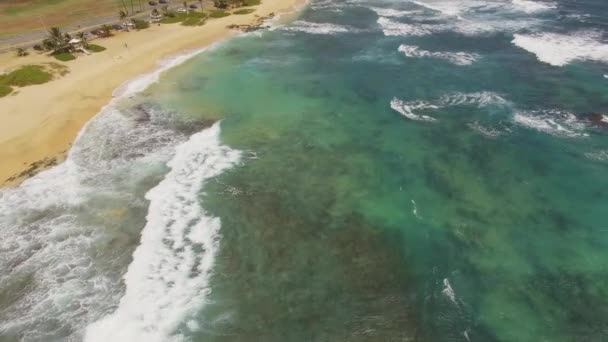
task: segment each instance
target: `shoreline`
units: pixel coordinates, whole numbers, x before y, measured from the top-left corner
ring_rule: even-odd
[[[9,70],[28,64],[41,64],[53,62],[68,66],[70,70],[68,74],[44,84],[18,88],[12,94],[0,99],[0,154],[0,187],[18,186],[22,182],[38,173],[63,161],[82,128],[114,98],[120,96],[117,92],[139,77],[163,68],[162,62],[189,52],[203,51],[214,44],[238,35],[237,31],[227,28],[230,24],[245,25],[273,12],[279,15],[294,13],[305,3],[301,0],[265,0],[259,5],[254,7],[257,11],[246,15],[233,15],[208,21],[204,26],[188,27],[176,24],[153,25],[143,31],[120,32],[109,38],[95,40],[94,43],[108,48],[104,51],[90,55],[79,56],[76,60],[64,63],[43,54],[33,54],[19,58],[7,55],[0,55],[0,65]]]

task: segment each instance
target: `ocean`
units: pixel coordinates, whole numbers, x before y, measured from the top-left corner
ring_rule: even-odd
[[[0,341],[171,342],[198,341],[608,341],[608,3],[604,0],[312,0],[292,22],[239,37],[165,61],[160,69],[118,88],[115,98],[82,130],[65,162],[30,179],[17,188],[0,190]]]

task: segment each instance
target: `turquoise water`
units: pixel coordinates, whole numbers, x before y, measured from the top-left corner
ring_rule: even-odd
[[[602,0],[544,2],[518,1],[330,1],[313,1],[292,24],[225,42],[163,75],[160,82],[120,106],[132,139],[106,138],[107,160],[125,162],[102,179],[115,187],[85,201],[91,210],[123,211],[94,225],[98,238],[93,239],[85,285],[100,277],[107,284],[91,292],[108,298],[100,308],[87,303],[84,322],[50,334],[80,341],[83,327],[115,313],[114,330],[98,325],[86,337],[148,322],[146,333],[114,334],[114,340],[197,341],[602,341],[607,339],[608,177],[608,83],[607,6]],[[126,260],[141,243],[138,234],[155,228],[162,244],[175,252],[178,262],[153,248]],[[178,158],[165,167],[181,143],[183,155],[195,161],[184,173]],[[165,207],[154,204],[163,199],[178,211],[150,224]],[[146,199],[151,201],[146,220],[144,194],[163,178],[166,185]],[[40,341],[4,327],[8,340]],[[170,271],[183,263],[192,270],[182,279]],[[189,236],[195,230],[213,237],[216,245]],[[166,259],[135,271],[141,260],[155,260],[157,254]],[[205,130],[220,137],[191,135],[221,119],[219,124]],[[214,257],[210,270],[200,266],[211,253]],[[5,313],[15,308],[12,301],[3,300]],[[183,222],[183,240],[172,231]],[[128,271],[134,274],[124,282],[116,276]],[[141,285],[151,279],[160,280],[155,286]],[[94,122],[90,131],[104,126]],[[85,131],[81,144],[89,142]]]

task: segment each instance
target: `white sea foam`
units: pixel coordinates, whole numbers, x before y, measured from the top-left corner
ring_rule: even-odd
[[[522,126],[534,129],[541,132],[561,137],[569,137],[573,138],[578,137],[587,137],[589,134],[585,132],[586,124],[580,120],[572,113],[556,110],[545,110],[543,111],[519,111],[515,112],[513,118],[514,122]]]
[[[421,219],[423,218],[419,215],[417,205],[414,199],[411,200],[412,206],[412,212],[415,217],[419,219]]]
[[[421,11],[415,10],[399,10],[388,8],[370,7],[369,9],[373,11],[377,14],[382,17],[403,17],[414,14],[418,14],[422,12]]]
[[[280,29],[284,31],[297,32],[302,32],[310,34],[321,35],[331,35],[350,32],[354,32],[355,29],[335,24],[327,23],[318,23],[305,21],[296,21],[286,26],[280,27]]]
[[[481,124],[477,121],[473,121],[475,122],[468,123],[467,126],[473,130],[488,138],[493,139],[497,138],[506,134],[510,133],[510,129],[506,128],[500,129],[492,127],[487,127]]]
[[[456,92],[443,95],[438,99],[432,102],[421,101],[419,100],[406,102],[394,97],[391,103],[391,108],[406,117],[412,120],[432,122],[438,119],[425,115],[416,114],[415,111],[420,111],[438,109],[445,107],[456,106],[468,106],[473,105],[478,107],[495,106],[508,106],[509,102],[496,93],[485,91],[484,92],[464,93]]]
[[[376,22],[380,25],[385,36],[422,36],[429,35],[437,31],[438,27],[434,27],[433,25],[411,24],[397,22],[384,17],[380,17]]]
[[[490,106],[490,105],[499,106],[505,106],[509,104],[509,102],[498,94],[494,92],[486,91],[480,91],[482,92],[464,93],[459,92],[449,93],[444,95],[440,98],[439,102],[444,106],[474,105],[481,107]]]
[[[442,291],[443,294],[448,298],[455,304],[458,305],[458,304],[455,292],[452,287],[448,279],[449,278],[444,278],[443,283],[444,287]]]
[[[529,13],[534,13],[546,11],[554,9],[558,6],[554,3],[549,1],[542,1],[520,0],[511,0],[516,7],[524,12]]]
[[[590,159],[592,160],[599,161],[608,161],[608,150],[600,150],[598,151],[594,151],[585,153],[585,156]]]
[[[435,109],[440,108],[427,102],[421,101],[417,101],[405,102],[395,97],[391,102],[391,108],[396,111],[400,113],[404,116],[412,120],[418,121],[422,121],[431,122],[438,121],[435,118],[425,115],[414,114],[415,110]]]
[[[221,145],[219,140],[220,126],[217,122],[213,127],[193,135],[188,141],[177,148],[175,155],[168,165],[171,169],[162,182],[145,196],[150,202],[146,225],[142,232],[141,243],[133,254],[133,260],[125,276],[126,292],[115,312],[88,327],[84,341],[179,341],[183,338],[177,329],[192,319],[205,303],[209,279],[218,245],[220,222],[219,218],[210,217],[201,209],[200,192],[206,181],[238,163],[241,153]]]
[[[406,45],[401,45],[398,50],[403,53],[408,57],[414,58],[427,57],[442,59],[454,64],[459,65],[469,65],[473,63],[481,57],[477,54],[473,53],[459,52],[432,52],[423,50],[416,46]]]
[[[203,50],[198,50],[164,61],[157,70],[126,83],[114,93],[116,97],[93,119],[81,130],[65,162],[38,174],[14,188],[0,190],[0,230],[3,236],[0,243],[0,288],[13,290],[14,299],[3,310],[0,322],[0,336],[15,336],[21,341],[82,341],[83,331],[87,324],[98,319],[118,302],[122,295],[121,268],[128,263],[130,241],[138,232],[137,222],[128,222],[125,215],[145,211],[147,204],[137,189],[165,172],[164,164],[171,157],[175,146],[186,139],[185,135],[171,127],[176,115],[154,108],[142,108],[131,110],[118,110],[119,101],[140,91],[158,80],[160,73],[185,61]]]
[[[524,34],[515,34],[512,43],[534,54],[542,62],[557,66],[563,66],[575,61],[587,60],[608,63],[608,44],[601,43],[601,36],[598,32],[590,31],[579,31],[568,35],[553,33],[543,33],[526,35]]]

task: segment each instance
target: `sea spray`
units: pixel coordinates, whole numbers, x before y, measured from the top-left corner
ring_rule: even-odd
[[[212,127],[194,135],[185,143],[177,147],[175,156],[168,164],[171,170],[160,184],[148,192],[146,197],[150,202],[146,225],[142,231],[141,242],[134,253],[132,261],[125,276],[126,292],[115,312],[88,327],[85,336],[85,342],[108,341],[180,341],[185,338],[181,329],[196,329],[196,322],[189,322],[204,305],[209,288],[208,282],[218,247],[220,219],[208,216],[201,207],[200,192],[206,181],[237,164],[242,153],[219,144],[220,126],[217,122]]]

